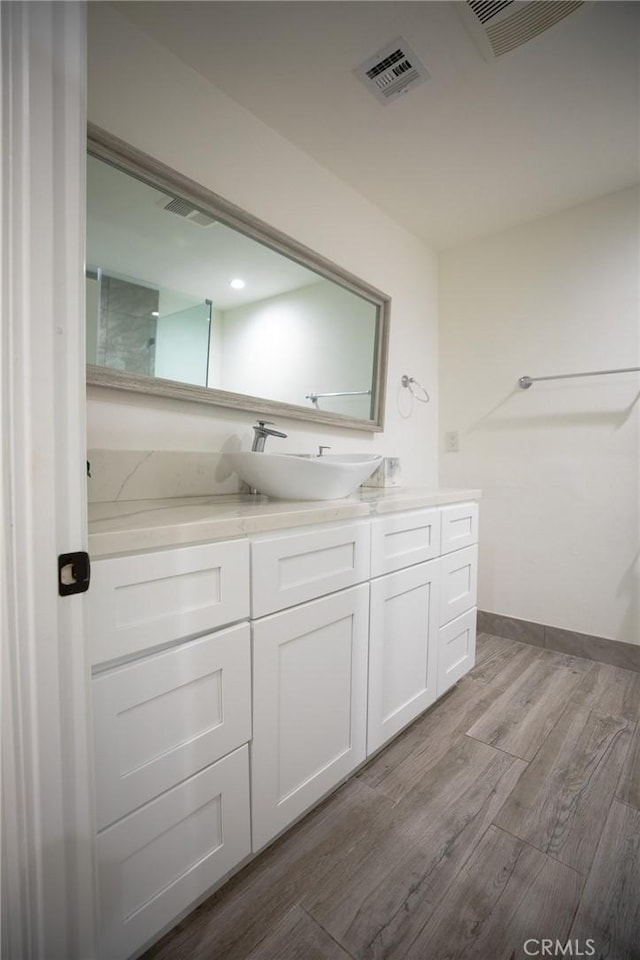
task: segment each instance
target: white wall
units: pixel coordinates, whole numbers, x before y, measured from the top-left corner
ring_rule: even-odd
[[[89,7],[89,119],[200,182],[392,296],[391,334],[385,432],[377,434],[307,425],[301,421],[278,422],[294,441],[296,450],[313,450],[318,443],[330,443],[335,451],[375,451],[402,458],[403,482],[434,484],[437,478],[437,342],[435,258],[431,250],[316,162],[137,30],[126,18],[104,3],[91,3]],[[105,389],[90,389],[88,408],[89,447],[143,449],[219,450],[232,434],[238,434],[244,447],[250,443],[252,415],[220,411],[191,404],[120,395]],[[425,383],[434,399],[430,405],[415,404],[412,415],[399,381],[404,372]],[[285,448],[290,441],[276,441],[271,449]]]
[[[640,374],[631,374],[535,384],[526,392],[516,387],[519,378],[640,365],[639,195],[633,188],[445,253],[441,260],[441,434],[459,430],[460,453],[442,453],[440,477],[443,484],[483,487],[479,605],[481,609],[636,644],[640,642],[639,555],[640,533]]]

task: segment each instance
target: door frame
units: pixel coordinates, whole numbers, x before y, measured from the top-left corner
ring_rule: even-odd
[[[0,388],[3,461],[0,477],[0,661],[2,744],[0,851],[1,861],[2,955],[6,960],[91,958],[96,951],[94,841],[90,738],[89,667],[84,638],[84,596],[58,596],[57,555],[87,549],[84,317],[85,156],[86,144],[86,12],[84,2],[0,3],[2,155],[0,161]]]

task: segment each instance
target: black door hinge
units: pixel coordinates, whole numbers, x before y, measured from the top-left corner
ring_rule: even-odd
[[[90,559],[88,553],[80,551],[75,553],[61,554],[58,558],[58,591],[60,596],[66,596],[87,591],[90,583]]]

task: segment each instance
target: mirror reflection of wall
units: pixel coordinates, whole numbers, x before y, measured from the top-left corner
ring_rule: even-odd
[[[87,362],[122,372],[182,382],[369,419],[373,417],[378,305],[230,227],[185,202],[92,156],[88,157],[87,262]],[[341,394],[310,399],[309,395]]]
[[[334,284],[320,282],[270,298],[222,312],[219,321],[221,327],[220,346],[222,362],[218,382],[209,382],[211,386],[262,396],[285,402],[309,403],[308,394],[361,390],[361,394],[353,396],[321,397],[315,405],[327,410],[365,418],[370,416],[371,399],[370,392],[374,355],[370,305]]]

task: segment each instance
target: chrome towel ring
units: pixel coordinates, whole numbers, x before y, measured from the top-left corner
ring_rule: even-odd
[[[410,393],[420,402],[426,403],[430,402],[430,398],[426,389],[416,379],[405,374],[402,376],[401,381],[402,386],[409,389]],[[414,386],[425,395],[423,396],[416,392]]]

